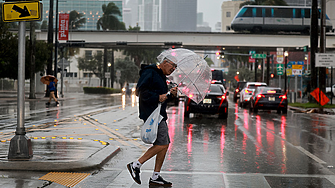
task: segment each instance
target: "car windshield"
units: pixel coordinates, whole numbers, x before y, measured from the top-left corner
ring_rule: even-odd
[[[245,82],[242,82],[238,83],[237,89],[238,88],[244,88],[244,87],[246,83]]]
[[[223,89],[224,90],[222,87],[216,86],[210,86],[209,92],[210,90],[210,92],[221,93],[219,92],[224,93]]]
[[[129,87],[131,88],[136,87],[136,83],[129,83]]]

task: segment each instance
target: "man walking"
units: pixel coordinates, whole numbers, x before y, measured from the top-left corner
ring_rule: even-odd
[[[171,99],[175,96],[177,92],[177,88],[175,87],[169,90],[172,95],[167,95],[168,89],[166,82],[166,76],[171,74],[177,67],[172,58],[164,58],[160,64],[144,65],[141,66],[140,74],[140,78],[137,84],[136,91],[139,97],[139,110],[140,114],[139,117],[145,122],[150,115],[156,108],[158,105],[158,103],[162,103],[160,114],[164,117],[163,118],[158,127],[157,138],[152,147],[151,147],[136,161],[127,164],[127,167],[132,177],[136,183],[141,184],[140,173],[140,169],[143,164],[152,157],[156,156],[154,171],[152,176],[149,180],[149,185],[172,186],[172,183],[165,180],[161,177],[160,173],[165,157],[167,151],[169,146],[170,140],[168,132],[168,127],[166,122],[167,118],[166,107],[167,107],[166,100]]]

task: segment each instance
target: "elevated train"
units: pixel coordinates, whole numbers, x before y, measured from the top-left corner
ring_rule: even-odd
[[[246,5],[241,8],[234,18],[231,23],[231,29],[235,31],[240,32],[246,31],[254,33],[269,32],[293,32],[310,33],[311,16],[312,12],[311,7],[293,6],[272,6],[250,5]],[[333,31],[333,27],[328,16],[326,14],[326,32]],[[319,9],[318,14],[319,26],[320,28],[320,24],[321,10]]]

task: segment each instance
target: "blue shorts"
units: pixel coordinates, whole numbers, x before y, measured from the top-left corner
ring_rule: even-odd
[[[167,145],[171,142],[170,141],[169,135],[168,128],[166,121],[161,121],[158,127],[157,135],[157,139],[156,140],[153,144],[154,145]]]

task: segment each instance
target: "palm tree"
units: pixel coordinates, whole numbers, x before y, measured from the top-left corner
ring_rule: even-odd
[[[100,26],[103,30],[126,30],[125,25],[122,21],[121,23],[116,16],[118,15],[121,16],[121,13],[118,7],[112,2],[110,2],[106,7],[106,4],[102,5],[103,15],[98,21],[97,24],[97,30],[100,30]]]
[[[69,25],[71,30],[76,30],[81,27],[86,23],[86,18],[83,18],[84,14],[83,13],[79,13],[75,10],[72,10],[69,14],[69,21],[70,25]]]

